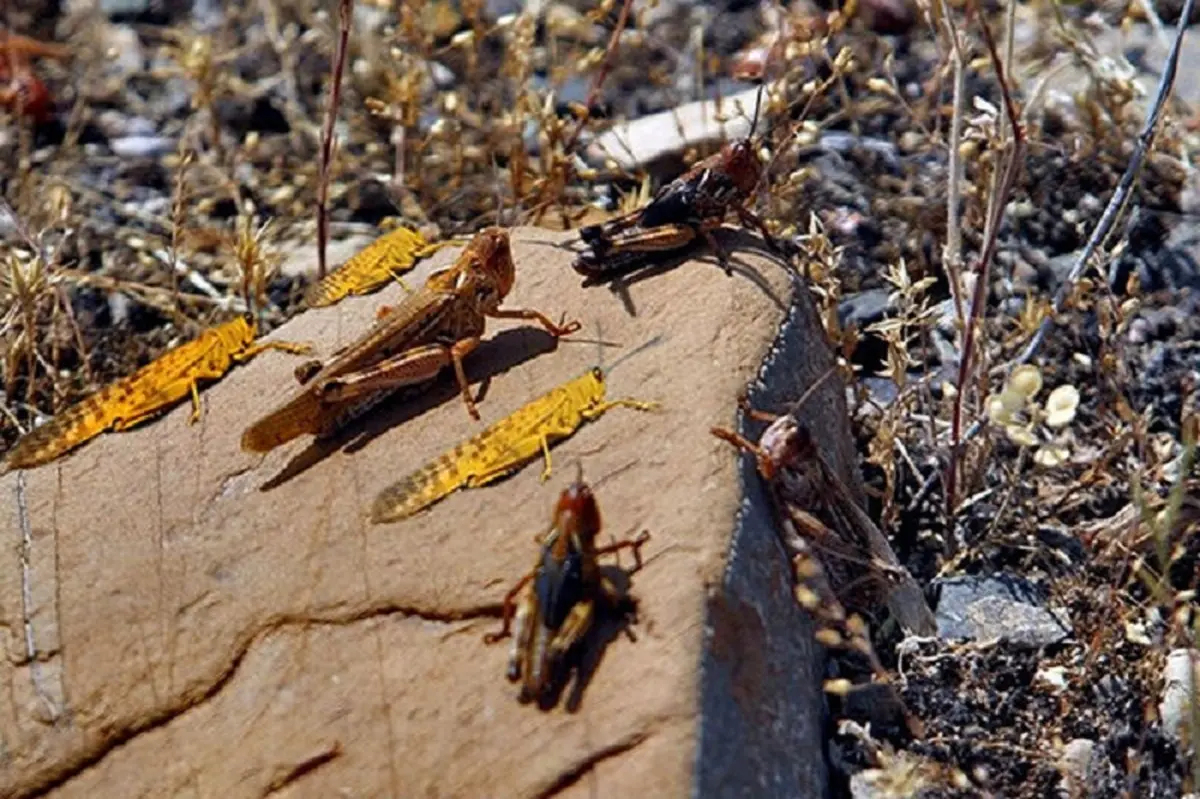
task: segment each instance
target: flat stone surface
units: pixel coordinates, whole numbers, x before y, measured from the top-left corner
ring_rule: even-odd
[[[473,383],[490,376],[478,423],[468,417],[449,374],[419,399],[382,405],[323,450],[299,439],[264,456],[245,454],[237,446],[243,428],[293,390],[296,357],[269,351],[203,391],[204,419],[189,427],[187,404],[132,432],[104,435],[51,465],[0,476],[0,641],[0,796],[265,796],[413,796],[688,795],[698,783],[722,787],[721,795],[758,793],[746,768],[715,773],[705,758],[739,746],[736,729],[709,723],[699,746],[702,709],[754,732],[761,774],[771,775],[771,796],[815,795],[820,791],[816,666],[806,629],[791,616],[763,617],[759,628],[713,623],[747,618],[747,602],[772,607],[790,595],[782,552],[760,533],[757,568],[771,585],[742,584],[740,599],[724,593],[753,569],[726,569],[748,461],[708,433],[710,425],[734,425],[737,394],[755,377],[784,317],[793,283],[778,262],[736,246],[742,234],[728,233],[740,274],[728,278],[708,255],[629,286],[625,297],[602,286],[583,289],[562,245],[573,235],[521,228],[513,232],[518,278],[506,304],[581,319],[585,330],[552,349],[547,335],[508,320],[489,321],[488,340],[468,361]],[[640,605],[635,639],[611,635],[586,686],[548,712],[520,703],[504,676],[508,645],[484,646],[504,593],[531,566],[557,494],[572,477],[579,458],[597,493],[608,537],[650,530],[646,567],[631,578]],[[394,524],[371,525],[365,516],[376,493],[468,436],[598,361],[597,327],[621,348],[605,348],[605,363],[659,334],[663,339],[613,370],[608,394],[660,401],[659,413],[613,410],[554,449],[555,474],[544,484],[536,463],[498,484],[453,495],[423,514]],[[403,291],[394,285],[375,295],[304,313],[272,337],[314,343],[323,357],[365,332],[380,304],[397,302]],[[840,387],[830,380],[810,402],[811,424],[835,441],[826,455],[843,468],[851,456]],[[796,374],[819,374],[829,354],[809,340],[812,362]],[[455,247],[419,266],[412,282],[454,259]],[[797,332],[818,330],[805,292]],[[756,649],[787,639],[787,649]]]
[[[1030,582],[1018,576],[1002,574],[990,577],[968,576],[950,578],[940,581],[941,593],[936,612],[938,636],[945,639],[1002,640],[1029,646],[1044,646],[1062,640],[1072,633],[1070,620],[1065,611],[1046,608],[1044,599]]]

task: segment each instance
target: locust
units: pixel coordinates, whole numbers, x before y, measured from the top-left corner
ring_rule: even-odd
[[[768,486],[776,522],[776,532],[792,563],[795,600],[821,624],[814,637],[823,645],[856,653],[866,658],[876,683],[886,686],[890,702],[913,737],[921,738],[925,729],[920,719],[908,710],[873,647],[863,617],[871,617],[885,604],[904,630],[920,636],[936,635],[936,621],[913,577],[900,564],[888,542],[819,453],[808,429],[798,421],[795,410],[782,416],[749,409],[743,401],[744,411],[752,418],[770,423],[756,444],[725,428],[711,428],[714,435],[755,456],[757,471]],[[828,691],[842,697],[871,685],[853,686],[846,680],[833,680],[825,686]]]
[[[7,456],[6,465],[11,468],[28,468],[49,462],[107,430],[124,431],[158,414],[190,394],[194,407],[188,423],[193,425],[202,416],[198,387],[200,381],[218,379],[236,363],[242,363],[267,350],[278,350],[295,354],[311,352],[311,345],[280,341],[255,342],[257,327],[253,321],[239,317],[205,331],[197,338],[168,351],[130,376],[105,387],[65,410],[21,438]]]
[[[64,60],[70,57],[70,49],[63,45],[40,41],[16,34],[0,27],[0,107],[9,107],[39,123],[48,121],[52,117],[54,101],[50,92],[32,67],[32,59],[40,57]]]
[[[446,246],[466,243],[460,240],[450,240],[429,244],[417,231],[404,227],[397,227],[374,241],[320,281],[310,286],[305,295],[306,304],[310,307],[322,307],[334,304],[347,296],[360,296],[374,292],[401,274],[412,269],[418,261],[435,253]]]
[[[309,361],[296,369],[295,375],[302,388],[280,406],[249,426],[240,440],[244,451],[266,452],[301,435],[327,436],[401,388],[428,384],[447,366],[452,366],[468,413],[476,420],[480,419],[465,373],[464,358],[480,345],[487,318],[535,320],[555,338],[577,332],[580,323],[556,324],[539,311],[499,307],[514,285],[515,273],[508,232],[494,226],[477,232],[454,264],[431,274],[422,288],[408,295],[398,306],[383,311],[372,328],[364,336],[336,354],[327,362]]]
[[[612,408],[623,407],[646,411],[658,408],[657,403],[626,398],[606,400],[606,372],[600,367],[593,368],[543,394],[380,493],[371,509],[371,520],[376,523],[397,521],[419,512],[461,488],[476,488],[495,481],[517,470],[541,455],[544,460],[542,482],[550,477],[552,469],[550,449],[552,443],[570,437],[583,423],[596,419]]]
[[[762,176],[763,168],[754,134],[758,121],[761,87],[749,135],[728,143],[717,153],[700,161],[682,175],[661,188],[646,206],[601,224],[582,227],[579,236],[587,248],[571,263],[575,271],[591,279],[602,279],[620,274],[645,263],[648,257],[681,250],[700,238],[705,240],[727,273],[731,271],[728,254],[713,235],[731,210],[736,213],[743,225],[757,228],[771,247],[782,252],[783,248],[772,235],[762,220],[747,207]]]
[[[817,590],[848,609],[872,618],[885,604],[903,628],[923,637],[936,634],[936,622],[918,584],[899,561],[884,535],[860,506],[820,454],[809,431],[793,412],[779,415],[744,408],[751,418],[770,423],[756,444],[733,431],[717,427],[711,429],[712,434],[755,457],[758,473],[768,486],[776,518],[777,532],[790,558],[807,563],[817,562],[822,568],[811,575]]]
[[[595,495],[583,480],[581,468],[576,480],[562,491],[553,512],[549,529],[539,542],[540,550],[532,570],[522,577],[504,598],[502,627],[499,631],[485,635],[484,642],[490,645],[513,635],[506,676],[513,682],[521,681],[519,700],[523,702],[545,699],[551,692],[564,656],[581,642],[594,622],[598,605],[616,610],[629,601],[601,571],[598,558],[630,548],[636,561],[630,575],[642,568],[641,548],[650,538],[649,532],[602,547],[595,546],[601,530],[601,517]]]

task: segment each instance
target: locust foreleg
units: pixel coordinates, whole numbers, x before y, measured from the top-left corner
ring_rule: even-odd
[[[540,324],[553,336],[557,338],[571,334],[581,329],[581,324],[577,320],[565,324],[565,314],[562,323],[556,324],[539,311],[528,309],[497,309],[487,315],[495,318],[518,319],[536,321]]]
[[[508,636],[510,632],[516,597],[534,576],[535,572],[529,572],[521,578],[518,582],[506,595],[503,602],[502,621],[502,627],[500,631],[493,633],[489,633],[484,636],[484,642],[489,645],[497,642]]]

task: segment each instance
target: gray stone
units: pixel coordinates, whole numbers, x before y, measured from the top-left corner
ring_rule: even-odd
[[[157,136],[138,136],[134,135],[113,139],[109,142],[109,146],[113,153],[121,157],[132,158],[156,157],[173,152],[176,146],[175,142],[172,138]]]
[[[939,637],[946,639],[990,640],[997,639],[1027,646],[1045,646],[1062,640],[1071,634],[1070,622],[1065,612],[1048,610],[1033,585],[1022,578],[1011,575],[999,575],[991,577],[966,576],[940,580],[941,594],[936,612]]]
[[[98,6],[101,12],[108,16],[133,16],[144,13],[150,8],[150,0],[99,0]]]
[[[1059,760],[1059,769],[1063,776],[1064,786],[1067,796],[1088,796],[1088,787],[1092,779],[1095,742],[1086,738],[1077,738],[1067,743],[1064,747]]]

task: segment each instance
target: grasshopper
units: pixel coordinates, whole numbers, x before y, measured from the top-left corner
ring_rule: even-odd
[[[308,307],[321,307],[334,304],[347,296],[360,296],[374,292],[403,272],[409,271],[420,260],[447,246],[467,243],[460,240],[449,240],[430,244],[416,231],[403,227],[398,227],[377,239],[357,253],[336,270],[308,288],[305,297]]]
[[[552,442],[570,437],[584,422],[594,420],[614,407],[627,407],[643,411],[657,408],[656,403],[625,398],[606,400],[606,371],[600,367],[594,368],[536,398],[501,420],[380,493],[374,503],[370,518],[377,523],[392,522],[411,516],[461,488],[473,488],[488,484],[503,477],[542,455],[545,463],[541,478],[544,482],[551,474],[550,446]],[[629,356],[653,343],[654,339],[629,353]]]
[[[504,597],[502,630],[485,635],[484,642],[491,645],[512,634],[513,638],[506,675],[511,682],[521,681],[520,702],[545,698],[553,688],[557,669],[564,656],[582,640],[594,622],[597,602],[609,608],[618,608],[627,600],[601,571],[598,562],[599,556],[632,548],[635,561],[631,574],[642,568],[640,548],[651,538],[649,532],[602,547],[595,546],[601,527],[601,518],[597,503],[580,470],[576,480],[562,491],[554,510],[549,530],[539,542],[540,552],[533,568]]]
[[[577,256],[572,265],[575,271],[590,278],[599,279],[618,274],[645,263],[652,254],[679,251],[701,236],[717,256],[723,268],[730,273],[729,256],[712,233],[723,224],[729,210],[735,211],[744,226],[755,226],[774,249],[784,251],[762,220],[747,207],[764,171],[753,134],[757,126],[762,91],[761,86],[749,135],[728,143],[716,154],[702,160],[682,175],[660,189],[646,206],[601,224],[581,227],[580,237],[588,249]]]
[[[780,416],[744,408],[753,419],[771,422],[756,444],[728,429],[712,428],[712,434],[755,456],[758,472],[768,485],[781,540],[790,557],[811,561],[814,548],[823,570],[812,575],[820,593],[827,593],[823,586],[826,579],[833,595],[846,608],[872,616],[885,603],[902,626],[920,636],[935,635],[937,624],[919,586],[899,561],[884,536],[821,456],[807,428],[801,424],[794,411]]]
[[[575,333],[581,326],[576,322],[560,326],[536,310],[499,308],[516,279],[507,230],[494,227],[482,230],[471,240],[454,265],[433,273],[422,288],[406,297],[399,306],[385,310],[368,333],[323,364],[314,360],[296,368],[296,379],[304,387],[292,398],[247,428],[240,443],[245,451],[265,452],[303,434],[326,435],[363,413],[399,388],[429,383],[445,366],[452,366],[469,414],[476,420],[480,418],[466,378],[463,359],[480,344],[487,317],[536,320],[555,338]]]
[[[132,375],[103,388],[57,415],[19,440],[7,458],[7,467],[27,468],[49,462],[107,430],[124,431],[161,412],[190,393],[194,406],[188,423],[194,424],[201,416],[198,381],[218,379],[235,363],[245,362],[261,352],[272,349],[298,354],[311,352],[311,345],[277,341],[253,343],[258,330],[252,321],[241,317],[207,330],[195,339],[170,350]]]

